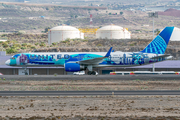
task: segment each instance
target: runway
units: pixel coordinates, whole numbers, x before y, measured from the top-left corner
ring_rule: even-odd
[[[115,95],[126,95],[130,96],[139,95],[180,95],[180,90],[175,91],[171,90],[173,91],[159,90],[160,91],[156,90],[158,91],[0,91],[0,96],[96,96],[100,95],[98,96]]]
[[[180,80],[180,75],[123,75],[125,76],[121,75],[96,75],[98,76],[94,75],[56,75],[58,76],[50,75],[26,75],[28,76],[22,75],[1,75],[0,78],[2,80],[17,80],[21,81],[22,79],[22,81],[27,80],[38,81],[55,80]]]

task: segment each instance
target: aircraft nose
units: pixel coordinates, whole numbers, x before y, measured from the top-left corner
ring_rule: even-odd
[[[4,63],[7,65],[10,65],[10,60],[8,60]]]

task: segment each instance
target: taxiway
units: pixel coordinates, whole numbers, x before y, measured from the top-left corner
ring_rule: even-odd
[[[180,75],[96,75],[98,76],[94,75],[56,75],[58,76],[50,75],[1,75],[0,78],[2,80],[36,80],[34,81],[39,80],[39,81],[43,80],[41,81],[50,80],[138,80],[136,79],[141,80],[180,80]]]
[[[149,91],[145,91],[141,90],[143,91],[0,91],[0,96],[96,96],[100,95],[98,96],[113,95],[133,95],[131,96],[136,95],[180,95],[180,90],[173,90],[175,91],[167,90],[163,90]]]

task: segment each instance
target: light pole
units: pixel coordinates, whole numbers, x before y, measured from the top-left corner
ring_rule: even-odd
[[[154,38],[154,18],[158,18],[158,12],[152,12],[148,13],[149,17],[152,18],[153,18],[153,40]],[[155,72],[155,64],[153,62],[153,72]]]
[[[150,16],[148,17],[153,18],[153,40],[154,38],[154,18],[158,18],[158,12],[151,12],[147,14]]]

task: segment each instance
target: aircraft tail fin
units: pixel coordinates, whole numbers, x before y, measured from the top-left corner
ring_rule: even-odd
[[[174,29],[174,27],[167,27],[163,29],[161,33],[160,31],[160,33],[155,39],[150,42],[152,43],[148,43],[150,44],[143,50],[140,52],[147,53],[151,53],[160,54],[164,54],[170,39]]]

